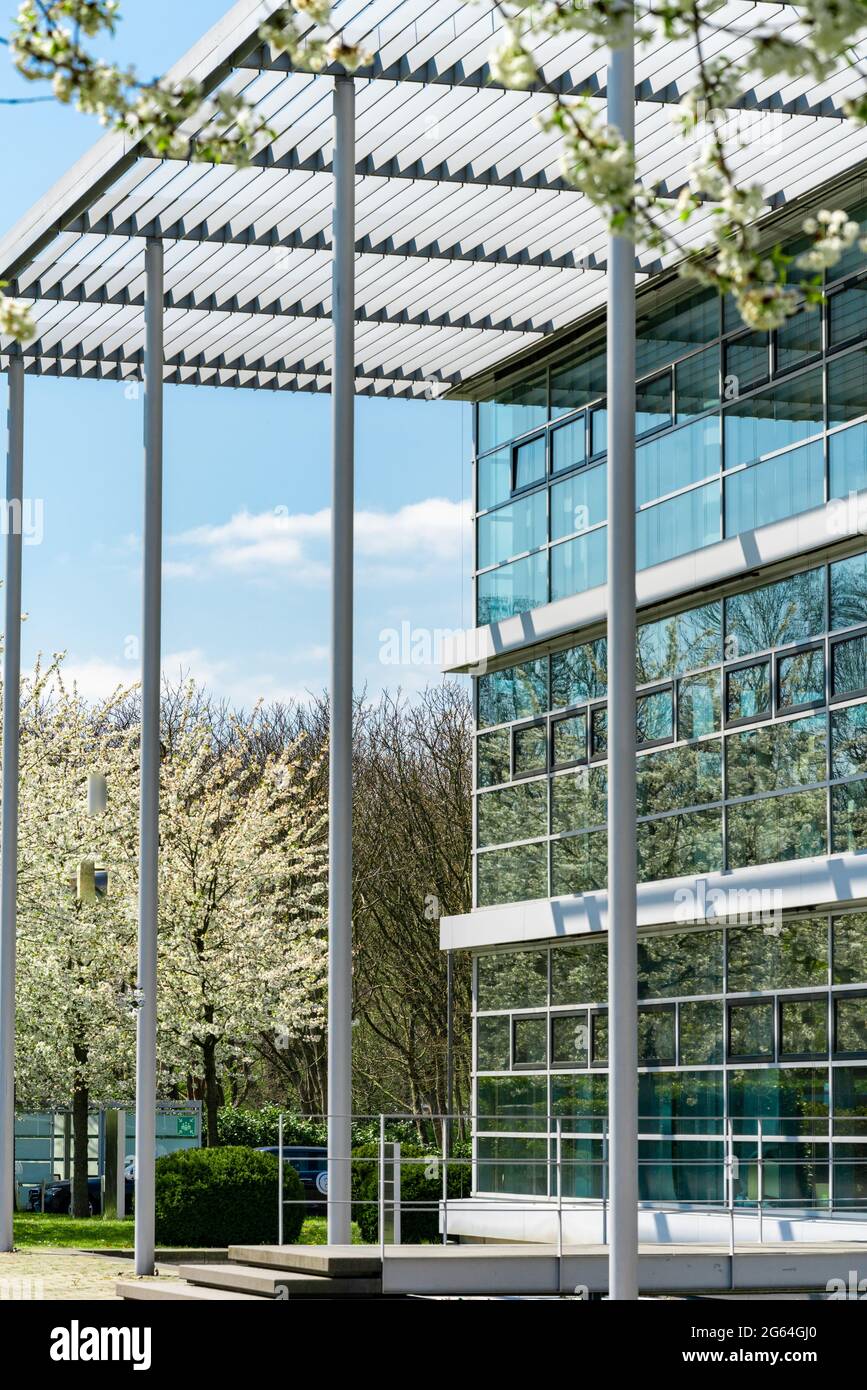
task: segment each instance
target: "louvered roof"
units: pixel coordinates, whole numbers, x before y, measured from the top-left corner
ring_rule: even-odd
[[[141,374],[143,351],[144,240],[153,235],[165,241],[167,382],[314,391],[331,389],[331,75],[300,73],[259,43],[258,29],[280,0],[242,0],[172,69],[172,76],[193,75],[210,91],[227,86],[254,101],[275,135],[247,169],[155,158],[123,136],[106,135],[0,243],[0,273],[15,294],[32,299],[40,337],[24,351],[29,372],[121,380]],[[544,91],[506,91],[493,82],[488,63],[498,28],[491,0],[338,0],[333,11],[348,37],[376,55],[357,77],[357,390],[362,394],[414,397],[451,390],[604,303],[606,228],[587,200],[560,178],[558,141],[540,131],[532,118],[551,100]],[[865,134],[842,119],[842,106],[854,79],[843,69],[827,82],[777,84],[757,78],[731,114],[747,138],[732,160],[740,178],[760,178],[777,207],[854,168],[865,158]],[[638,51],[636,63],[636,145],[641,178],[675,194],[698,150],[672,135],[671,109],[694,84],[694,55],[684,44],[661,41]],[[575,34],[542,42],[537,50],[545,83],[566,94],[587,90],[604,102],[606,51],[595,41]],[[767,24],[797,35],[800,20],[794,6],[732,0],[714,18],[746,28]],[[640,280],[665,268],[655,252],[638,255]],[[707,235],[709,209],[688,224],[690,244]],[[743,42],[709,38],[706,57],[723,45],[734,58]],[[0,339],[0,361],[11,345]]]

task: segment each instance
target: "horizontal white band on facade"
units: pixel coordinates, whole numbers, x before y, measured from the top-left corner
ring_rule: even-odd
[[[639,885],[637,893],[637,928],[672,925],[721,924],[736,917],[751,921],[785,912],[827,911],[842,903],[849,907],[867,900],[867,853],[849,853],[680,877]],[[600,890],[579,895],[498,905],[440,919],[440,946],[444,951],[569,937],[607,930],[607,892]]]
[[[867,490],[845,499],[833,499],[813,510],[746,532],[638,572],[636,579],[636,600],[640,611],[750,575],[767,567],[802,555],[807,566],[811,553],[862,534],[860,527],[867,522]],[[488,625],[449,635],[443,642],[443,672],[450,674],[483,674],[488,665],[501,666],[509,655],[519,660],[522,653],[569,636],[578,637],[582,630],[604,622],[607,610],[607,585],[601,585]]]

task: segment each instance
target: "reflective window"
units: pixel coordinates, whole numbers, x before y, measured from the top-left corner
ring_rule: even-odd
[[[693,739],[719,730],[721,717],[721,678],[718,670],[709,673],[682,678],[678,684],[678,737],[682,739]]]
[[[736,399],[745,392],[767,380],[770,372],[769,333],[756,331],[743,334],[725,344],[724,388],[727,399]]]
[[[723,934],[720,930],[662,934],[640,937],[638,947],[638,998],[645,999],[721,993],[723,984]]]
[[[484,453],[498,444],[503,443],[544,423],[547,417],[547,390],[546,377],[543,373],[529,380],[498,389],[496,398],[480,403],[478,409],[478,453]]]
[[[548,783],[545,779],[521,783],[482,794],[477,801],[478,823],[478,842],[480,847],[533,838],[547,833]]]
[[[514,1017],[513,1022],[513,1062],[515,1067],[544,1067],[547,1062],[547,1014],[533,1017]]]
[[[860,781],[831,787],[831,853],[847,852],[852,853],[867,847],[867,782]]]
[[[767,1068],[731,1072],[729,1080],[729,1112],[737,1128],[743,1132],[757,1132],[757,1121],[761,1120],[764,1134],[795,1135],[827,1132],[827,1117],[829,1113],[828,1068]]]
[[[582,471],[551,487],[551,537],[554,541],[575,533],[582,533],[606,520],[607,515],[606,476],[608,471],[603,463]]]
[[[821,634],[824,629],[824,570],[820,568],[800,573],[779,581],[727,598],[725,605],[725,648],[728,659],[733,660],[773,647],[808,640]]]
[[[850,627],[867,620],[867,552],[830,564],[830,586],[831,630]],[[867,426],[865,426],[864,445],[867,458]],[[845,435],[835,436],[842,439]]]
[[[552,722],[552,760],[555,767],[567,765],[587,760],[587,715],[583,713],[566,717]]]
[[[867,403],[867,352],[862,348],[830,361],[827,368],[828,418],[829,429],[865,415]]]
[[[856,693],[867,688],[867,636],[859,636],[835,643],[832,648],[832,689],[834,694]]]
[[[824,651],[820,648],[816,648],[779,658],[777,665],[777,704],[780,709],[795,707],[813,703],[825,703],[825,680]]]
[[[509,499],[512,488],[512,464],[511,449],[507,448],[485,456],[477,461],[478,508],[483,511]]]
[[[855,913],[832,918],[833,942],[833,983],[844,985],[867,981],[867,914]]]
[[[815,306],[809,306],[791,317],[777,330],[775,335],[776,365],[777,373],[796,369],[821,353],[822,348],[822,316]]]
[[[479,518],[478,525],[478,566],[482,569],[499,563],[545,544],[547,538],[547,507],[545,491],[539,491]]]
[[[822,368],[802,374],[788,382],[729,407],[725,412],[724,435],[726,469],[750,463],[772,453],[802,442],[822,430],[824,421],[822,382]]]
[[[728,671],[726,675],[726,716],[729,721],[754,718],[769,714],[771,706],[770,662],[761,662],[752,665]]]
[[[547,844],[540,843],[501,850],[477,856],[477,900],[479,906],[543,898],[548,896]]]
[[[720,483],[713,482],[640,511],[637,516],[636,542],[637,550],[637,568],[641,570],[715,543],[720,539]]]
[[[589,1050],[589,1028],[587,1011],[575,1014],[558,1014],[551,1017],[551,1057],[552,1065],[568,1065],[587,1066]]]
[[[680,297],[673,303],[650,313],[643,313],[640,309],[636,321],[636,373],[641,375],[667,363],[698,345],[711,341],[719,334],[719,301],[714,293],[703,288]]]
[[[850,494],[867,489],[867,424],[861,424],[831,435],[828,442],[829,452],[829,468],[830,498],[848,498]]]
[[[477,1082],[477,1106],[478,1126],[480,1130],[531,1131],[546,1127],[547,1105],[547,1080],[545,1076],[529,1076],[487,1077]]]
[[[668,426],[672,424],[672,373],[669,371],[651,380],[640,383],[636,389],[636,414],[635,427],[637,436]]]
[[[477,579],[478,624],[483,625],[500,621],[516,614],[529,611],[547,602],[548,594],[547,552],[543,551],[479,575]]]
[[[591,756],[604,756],[607,752],[607,707],[598,707],[591,710]]]
[[[605,696],[607,692],[607,646],[604,638],[551,655],[552,704],[554,708],[562,708]]]
[[[827,983],[827,921],[824,917],[783,923],[771,919],[766,925],[728,929],[728,990],[735,993],[757,990],[795,989]]]
[[[867,771],[867,703],[832,710],[830,717],[831,741],[831,777],[836,778],[854,776]]]
[[[603,767],[580,767],[576,771],[555,777],[551,782],[552,810],[552,829],[555,834],[597,826],[605,823],[606,815],[607,769]]]
[[[477,776],[479,786],[488,786],[510,781],[510,751],[509,747],[510,737],[508,729],[502,729],[489,734],[479,735],[477,742]]]
[[[729,1055],[733,1058],[754,1060],[773,1059],[775,1051],[774,1022],[774,1006],[772,1000],[729,1005]]]
[[[513,757],[515,777],[547,769],[547,726],[543,723],[514,730]]]
[[[867,320],[867,280],[860,280],[828,297],[829,341],[831,346],[835,347],[844,345],[856,339],[864,336],[864,325]]]
[[[688,1001],[679,1006],[680,1031],[679,1040],[679,1062],[685,1066],[721,1063],[724,1059],[723,1006],[720,1001]]]
[[[509,1017],[505,1016],[480,1017],[477,1022],[477,1064],[479,1070],[508,1070],[510,1065]]]
[[[544,435],[515,447],[513,460],[514,476],[513,484],[516,491],[545,479],[547,471],[546,444]]]
[[[811,999],[781,999],[780,1004],[780,1057],[807,1057],[828,1055],[828,1012],[827,995]]]
[[[641,822],[638,827],[638,855],[640,880],[644,882],[720,870],[723,866],[722,835],[722,813],[718,810],[671,815],[655,821]]]
[[[552,1004],[604,1003],[607,998],[607,940],[603,938],[559,946],[551,952],[551,976]]]
[[[681,423],[719,404],[719,369],[720,347],[714,346],[677,364],[675,371],[676,421]]]
[[[572,540],[559,543],[551,549],[551,597],[552,601],[602,585],[606,582],[607,568],[607,530],[603,528],[591,531]]]
[[[727,780],[728,792],[731,797],[747,796],[825,780],[827,757],[827,728],[825,716],[821,715],[761,727],[730,735],[726,740]]]
[[[809,791],[730,806],[728,813],[728,868],[737,868],[811,857],[827,852],[826,799],[824,791]]]
[[[676,1027],[676,1012],[674,1006],[651,1007],[638,1010],[638,1052],[639,1064],[674,1064],[676,1057],[675,1031]]]
[[[638,745],[672,739],[673,735],[673,695],[671,687],[645,695],[639,696],[636,701],[636,740]]]
[[[481,676],[478,681],[478,721],[480,726],[492,725],[544,713],[548,703],[547,678],[547,660],[542,658]]]
[[[725,530],[727,536],[734,536],[823,505],[825,498],[824,445],[819,441],[746,468],[725,479]]]
[[[576,419],[552,431],[551,439],[552,451],[552,470],[555,474],[585,463],[586,458],[586,417],[582,415]]]
[[[581,408],[605,394],[607,387],[606,359],[604,342],[585,347],[574,360],[551,369],[551,396],[552,412],[555,416]]]
[[[720,424],[718,416],[702,420],[640,446],[636,451],[636,501],[639,506],[654,499],[701,481],[719,472],[721,465],[721,443]]]
[[[719,741],[701,743],[697,746],[667,749],[638,758],[637,766],[637,804],[639,816],[650,815],[687,806],[694,806],[722,800],[722,753]]]
[[[607,831],[600,830],[589,834],[583,834],[552,842],[552,892],[554,896],[586,893],[605,888],[607,881]]]
[[[482,1137],[477,1140],[477,1169],[479,1190],[484,1192],[539,1196],[547,1196],[548,1188],[547,1139],[522,1139],[509,1136],[493,1137]]]
[[[850,1055],[867,1054],[867,995],[863,994],[839,995],[834,999],[834,1023],[835,1049],[836,1053]]]
[[[504,951],[477,956],[477,1006],[481,1010],[516,1008],[529,1008],[546,1004],[548,996],[548,954],[546,949],[518,951]]]

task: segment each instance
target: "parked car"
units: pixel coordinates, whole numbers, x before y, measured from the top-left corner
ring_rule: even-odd
[[[71,1184],[69,1180],[56,1179],[45,1184],[44,1208],[45,1212],[55,1214],[69,1214],[71,1205]],[[102,1210],[101,1180],[97,1177],[89,1177],[88,1182],[88,1206],[90,1215],[100,1215]],[[134,1160],[127,1160],[125,1167],[125,1202],[127,1216],[134,1211]],[[27,1195],[27,1209],[36,1212],[42,1210],[42,1192],[39,1185],[29,1187]]]
[[[328,1185],[327,1162],[327,1148],[323,1146],[297,1146],[283,1145],[283,1158],[285,1163],[289,1163],[299,1175],[309,1210],[323,1206],[327,1195]],[[258,1151],[278,1156],[279,1151],[278,1146],[261,1146]]]

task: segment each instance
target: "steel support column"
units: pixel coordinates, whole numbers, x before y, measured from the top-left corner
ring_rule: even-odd
[[[328,997],[328,1243],[350,1244],[351,1232],[352,979],[352,811],[354,445],[355,369],[354,353],[355,273],[355,90],[352,78],[336,77],[334,87],[334,183],[332,299],[333,331],[332,425],[333,435],[331,544],[331,659],[329,793],[329,960]]]
[[[635,699],[635,287],[634,244],[628,235],[612,235],[609,240],[607,340],[608,422],[608,835],[610,1219],[609,1231],[609,1297],[626,1301],[638,1297],[637,997]],[[631,35],[627,44],[611,51],[608,73],[608,122],[631,144],[634,139],[634,47]]]
[[[24,410],[24,362],[22,356],[11,357],[8,370],[8,433],[5,494],[6,519],[3,660],[2,729],[2,809],[0,813],[0,1251],[13,1249],[13,1212],[15,1200],[14,1133],[15,1020],[20,697]]]
[[[164,281],[162,242],[155,239],[146,244],[144,400],[144,502],[140,824],[139,869],[138,1005],[136,1051],[135,1214],[135,1274],[153,1274],[155,1241],[156,1039],[160,743],[162,507],[163,437]]]

